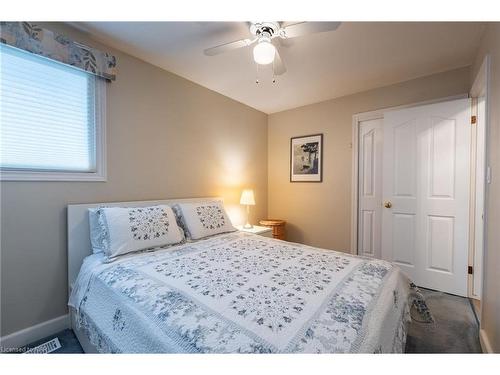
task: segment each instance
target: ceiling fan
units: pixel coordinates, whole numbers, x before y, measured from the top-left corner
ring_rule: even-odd
[[[282,22],[256,22],[250,24],[250,33],[253,37],[235,41],[210,48],[204,50],[205,55],[212,56],[227,52],[236,49],[249,46],[257,42],[253,48],[253,57],[255,62],[260,65],[267,65],[273,63],[273,69],[274,75],[281,75],[286,72],[286,68],[275,45],[273,44],[272,39],[279,38],[283,40],[310,34],[337,30],[341,22],[301,22],[284,25],[286,24]]]

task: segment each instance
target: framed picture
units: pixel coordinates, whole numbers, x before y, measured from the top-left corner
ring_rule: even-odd
[[[323,134],[315,134],[317,135],[312,135],[296,137],[291,138],[290,147],[290,182],[322,182],[322,162],[323,140]]]

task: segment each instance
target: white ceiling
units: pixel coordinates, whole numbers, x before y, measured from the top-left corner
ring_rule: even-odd
[[[361,23],[345,22],[335,31],[309,35],[289,40],[280,47],[280,53],[288,71],[272,84],[270,67],[264,67],[259,74],[260,84],[256,85],[256,66],[252,58],[252,49],[248,47],[211,57],[202,54],[205,48],[249,37],[248,24],[239,22],[85,22],[71,24],[91,34],[95,39],[266,113],[272,113],[411,79],[472,64],[484,26],[480,23]]]

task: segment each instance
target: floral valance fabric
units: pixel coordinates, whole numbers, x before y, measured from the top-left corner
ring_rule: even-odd
[[[70,65],[109,80],[116,80],[116,60],[115,56],[109,54],[84,45],[70,39],[62,35],[43,28],[33,23],[25,22],[0,22],[0,42],[32,53]]]

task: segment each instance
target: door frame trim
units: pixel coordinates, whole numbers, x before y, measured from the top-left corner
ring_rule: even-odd
[[[351,254],[356,255],[358,254],[358,215],[359,173],[358,169],[359,163],[359,123],[363,121],[382,119],[384,118],[384,112],[401,109],[409,108],[423,105],[432,104],[453,100],[469,98],[469,94],[466,93],[461,94],[412,103],[398,106],[387,107],[372,111],[357,113],[352,116],[352,158],[351,179],[352,183],[351,196],[351,233],[350,250]]]
[[[473,275],[468,275],[468,294],[469,298],[473,298],[482,301],[482,297],[484,285],[484,266],[486,262],[487,246],[487,237],[486,233],[487,229],[488,196],[489,184],[486,180],[487,172],[490,162],[488,158],[489,152],[490,114],[490,84],[491,76],[490,72],[491,62],[490,54],[486,54],[476,75],[470,90],[470,97],[476,98],[483,94],[485,98],[485,114],[484,125],[485,137],[484,146],[485,180],[483,194],[483,227],[482,232],[483,240],[482,257],[481,274],[480,276],[482,285],[481,292],[479,296],[473,294],[472,285],[473,287]],[[474,213],[471,209],[471,221],[469,249],[469,265],[474,265],[474,259],[476,255],[475,240],[475,207],[477,196],[475,189],[476,179],[476,175],[474,181],[470,181],[474,183]],[[479,313],[478,311],[480,326],[482,319],[482,313],[483,303],[481,303]],[[471,161],[475,168],[477,155]]]

